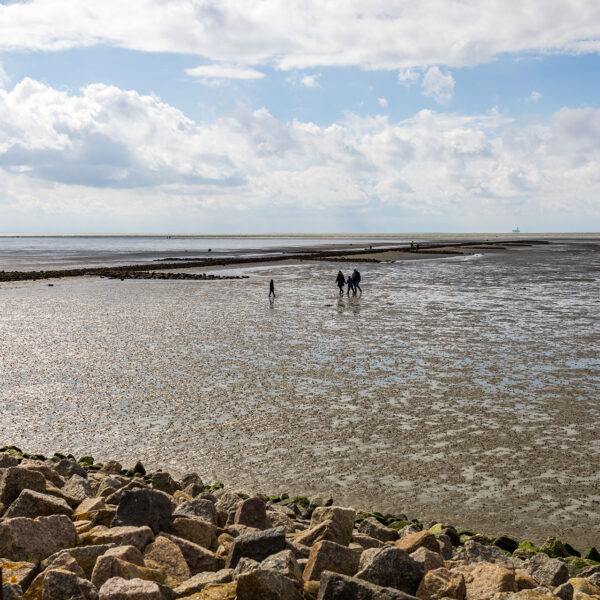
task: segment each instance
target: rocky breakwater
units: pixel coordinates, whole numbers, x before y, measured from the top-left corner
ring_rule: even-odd
[[[147,473],[141,462],[126,470],[116,460],[97,465],[91,457],[29,455],[14,447],[0,449],[0,560],[3,600],[169,600],[179,598],[199,600],[436,600],[444,598],[459,600],[582,600],[600,597],[600,557],[594,548],[583,557],[567,543],[551,538],[541,548],[503,536],[494,538],[439,523],[424,524],[401,515],[381,515],[333,505],[331,497],[253,496],[226,491],[221,484],[205,485],[198,473],[190,473],[177,482],[166,472]]]

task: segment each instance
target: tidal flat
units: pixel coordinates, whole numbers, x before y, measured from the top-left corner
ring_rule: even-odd
[[[507,533],[539,543],[552,534],[582,549],[599,543],[600,503],[600,319],[600,253],[597,241],[562,241],[546,246],[424,260],[371,263],[326,261],[255,265],[215,270],[214,274],[249,275],[248,279],[201,281],[66,279],[54,282],[1,284],[0,369],[1,443],[50,454],[56,450],[116,459],[128,466],[138,459],[179,476],[194,467],[204,479],[223,482],[234,491],[277,493],[331,492],[337,503],[450,522],[493,534]],[[339,296],[334,281],[337,270],[350,271],[357,266],[362,273],[362,296]],[[274,279],[277,296],[272,304],[267,297],[269,279]]]

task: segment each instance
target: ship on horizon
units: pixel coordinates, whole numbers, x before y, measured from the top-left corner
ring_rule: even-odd
[[[520,233],[520,230],[518,226],[516,227],[512,230],[512,233]]]

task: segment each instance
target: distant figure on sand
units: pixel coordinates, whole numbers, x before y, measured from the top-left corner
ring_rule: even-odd
[[[347,286],[347,295],[349,295],[351,290],[354,294],[355,292],[354,285],[353,281],[352,276],[348,276],[346,280]]]
[[[353,288],[354,288],[354,292],[355,294],[357,289],[358,289],[362,295],[362,290],[360,286],[361,276],[357,269],[354,269],[352,276]]]
[[[269,299],[272,295],[273,298],[275,298],[274,284],[274,280],[270,280],[269,289]]]
[[[339,289],[340,296],[341,295],[343,295],[344,291],[343,289],[345,284],[345,278],[341,270],[339,270],[337,275],[336,278],[336,283]]]

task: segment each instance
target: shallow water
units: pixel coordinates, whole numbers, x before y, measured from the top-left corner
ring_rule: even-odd
[[[229,270],[251,275],[247,280],[199,281],[63,280],[50,287],[43,283],[1,285],[0,356],[1,443],[15,443],[30,451],[91,453],[99,460],[116,457],[129,467],[140,457],[149,468],[165,468],[177,475],[194,468],[208,481],[220,480],[237,490],[298,493],[329,490],[339,502],[405,513],[410,517],[440,519],[492,533],[510,533],[536,541],[554,533],[581,547],[600,543],[600,445],[597,424],[600,413],[600,253],[596,244],[564,244],[463,258],[361,264],[363,296],[339,297],[333,281],[338,268],[351,271],[351,263],[315,262]],[[274,278],[278,297],[270,304],[267,295],[269,279]]]

